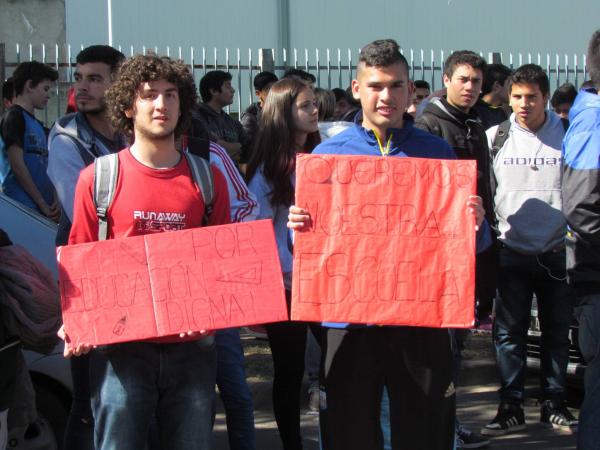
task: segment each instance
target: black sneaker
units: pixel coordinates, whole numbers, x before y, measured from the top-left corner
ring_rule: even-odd
[[[540,415],[540,421],[542,425],[547,428],[552,428],[554,427],[576,431],[578,426],[578,421],[567,408],[564,402],[560,402],[549,400],[547,400],[542,403]]]
[[[459,426],[456,431],[456,449],[467,449],[482,448],[488,446],[490,442],[487,438],[484,437],[461,426]]]
[[[503,435],[524,429],[525,428],[525,424],[523,408],[519,405],[507,403],[500,403],[496,417],[491,422],[481,429],[481,434],[485,436],[498,436]]]

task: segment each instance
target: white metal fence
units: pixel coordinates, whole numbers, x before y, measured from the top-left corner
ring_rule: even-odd
[[[230,113],[242,112],[253,100],[252,78],[261,70],[270,70],[281,76],[287,68],[301,68],[316,76],[318,86],[329,89],[337,87],[346,88],[351,82],[358,57],[358,49],[294,49],[290,51],[273,49],[225,49],[154,47],[131,47],[118,49],[128,56],[149,52],[181,59],[192,68],[194,77],[198,81],[208,71],[218,69],[228,71],[233,75],[232,83],[237,91]],[[0,76],[8,77],[19,62],[36,60],[53,65],[59,72],[59,81],[56,88],[56,96],[44,112],[42,119],[48,124],[64,113],[66,106],[66,91],[72,82],[76,56],[83,46],[57,45],[51,47],[43,45],[24,45],[4,46],[0,45]],[[534,63],[543,67],[549,75],[552,90],[568,81],[578,86],[587,79],[585,56],[549,53],[511,53],[505,54],[479,52],[490,62],[501,62],[513,69],[527,63]],[[451,51],[438,50],[408,49],[403,52],[409,64],[410,75],[413,80],[423,79],[429,82],[433,89],[441,87],[443,63]]]

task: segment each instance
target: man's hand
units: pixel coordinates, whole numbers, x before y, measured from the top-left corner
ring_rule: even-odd
[[[41,211],[43,215],[47,217],[54,222],[58,223],[60,218],[60,213],[61,213],[59,204],[56,197],[51,205],[47,205],[45,202],[39,206]]]
[[[475,195],[470,195],[467,204],[467,208],[469,212],[475,216],[476,225],[474,230],[478,231],[482,223],[485,216],[485,211],[482,205],[483,203],[482,198]]]
[[[306,210],[292,204],[289,209],[287,227],[293,230],[298,231],[304,231],[309,228],[312,222],[311,221],[310,213]]]
[[[65,358],[70,358],[73,356],[78,356],[89,353],[95,346],[88,344],[79,344],[74,348],[66,332],[63,323],[57,333],[60,338],[64,341],[64,349],[63,354]]]

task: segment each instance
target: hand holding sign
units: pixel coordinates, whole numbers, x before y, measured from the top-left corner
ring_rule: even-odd
[[[76,353],[80,344],[95,345],[201,332],[206,330],[286,320],[287,314],[282,277],[271,221],[257,221],[244,223],[155,234],[69,246],[59,247],[59,272],[64,324]]]

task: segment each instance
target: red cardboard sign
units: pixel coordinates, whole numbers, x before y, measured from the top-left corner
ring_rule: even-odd
[[[154,234],[60,247],[58,253],[61,299],[65,328],[74,343],[104,344],[147,339],[177,334],[181,332],[242,326],[286,320],[287,312],[281,271],[271,220],[259,221]]]
[[[469,327],[474,321],[475,222],[466,207],[468,196],[476,191],[476,165],[473,161],[361,156],[299,155],[296,168],[296,204],[310,211],[312,222],[310,230],[295,234],[292,300],[292,320],[372,324],[406,325],[436,327]]]

